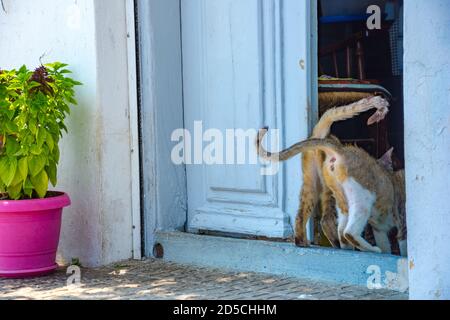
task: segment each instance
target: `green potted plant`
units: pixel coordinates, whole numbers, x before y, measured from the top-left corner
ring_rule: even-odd
[[[43,274],[53,271],[57,266],[55,262],[60,232],[62,208],[71,204],[68,195],[62,192],[48,191],[49,182],[55,187],[57,182],[57,167],[60,157],[59,142],[63,132],[67,132],[65,120],[70,111],[70,104],[76,104],[74,87],[82,84],[68,77],[70,73],[66,64],[58,62],[44,65],[31,72],[25,65],[17,70],[0,70],[0,277],[20,277]]]

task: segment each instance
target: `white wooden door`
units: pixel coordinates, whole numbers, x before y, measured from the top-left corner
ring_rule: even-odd
[[[314,6],[310,1],[288,0],[181,0],[184,109],[185,126],[195,138],[194,121],[202,121],[203,131],[214,127],[224,134],[226,129],[256,129],[266,125],[280,130],[280,148],[307,137],[314,103],[311,76],[315,67],[310,58],[311,34],[310,26],[315,24],[310,19]],[[279,174],[272,176],[261,176],[259,165],[219,165],[193,164],[187,166],[188,226],[190,231],[207,230],[274,237],[288,237],[292,232],[291,222],[295,216],[298,204],[298,193],[301,182],[300,161],[299,156],[281,167]],[[249,142],[250,153],[255,151],[252,138]]]

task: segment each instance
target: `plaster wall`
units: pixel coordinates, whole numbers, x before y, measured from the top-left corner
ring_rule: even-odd
[[[450,49],[450,2],[446,0],[409,0],[404,2],[404,15],[405,27],[404,32],[405,60],[405,100],[404,104],[407,207],[410,295],[411,299],[450,299],[450,252],[448,245],[450,238],[450,208],[449,204],[450,176],[450,59],[448,53]]]
[[[59,168],[57,189],[67,192],[72,200],[72,205],[64,211],[59,256],[60,260],[68,261],[72,258],[79,258],[83,265],[94,266],[132,257],[131,177],[130,152],[130,135],[128,89],[127,38],[125,0],[20,0],[3,0],[6,12],[0,11],[0,68],[17,68],[25,63],[30,69],[40,65],[40,56],[43,63],[58,61],[68,63],[75,79],[84,83],[77,91],[78,106],[74,106],[68,121],[69,132],[61,141],[61,162]]]

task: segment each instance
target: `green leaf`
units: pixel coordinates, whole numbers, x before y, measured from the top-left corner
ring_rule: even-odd
[[[51,183],[52,183],[53,186],[56,186],[57,182],[57,170],[56,163],[53,161],[49,161],[49,165],[46,169],[48,175]]]
[[[70,109],[68,105],[64,104],[63,105],[62,103],[61,108],[65,113],[70,114]],[[74,98],[69,98],[68,101],[73,104],[77,104],[76,100],[72,99]]]
[[[30,173],[32,177],[36,176],[45,166],[46,162],[46,160],[45,156],[44,156],[38,155],[40,156],[32,156],[28,157],[28,168]]]
[[[20,69],[19,68],[18,73],[26,73],[28,70],[26,66],[27,65],[22,65]]]
[[[44,64],[46,65],[44,66],[55,71],[59,71],[57,70],[64,68],[68,66],[68,64],[66,64],[59,62],[56,62],[52,63]]]
[[[17,160],[16,158],[12,158],[4,157],[0,162],[0,177],[6,187],[10,186],[13,180],[16,173],[17,167]]]
[[[37,145],[32,145],[30,149],[30,152],[34,155],[40,155],[42,152],[42,148]]]
[[[8,120],[12,120],[13,119],[15,114],[15,110],[13,108],[12,110],[8,108],[9,109],[4,109],[4,111],[6,114],[8,118]]]
[[[28,178],[24,181],[23,186],[23,190],[25,195],[30,198],[32,197],[33,190],[34,188],[29,178]]]
[[[37,132],[36,138],[37,142],[39,148],[41,148],[45,141],[47,134],[46,128],[40,127]]]
[[[24,180],[27,178],[28,174],[28,160],[25,156],[18,161],[18,165],[19,171],[23,180]]]
[[[22,189],[22,184],[20,183],[18,184],[13,186],[9,186],[7,189],[8,194],[11,199],[16,200],[20,199],[22,195],[21,193]]]
[[[9,133],[13,134],[17,132],[18,132],[18,128],[16,124],[11,121],[5,121],[5,123],[4,124]],[[67,130],[66,131],[67,133]]]
[[[0,109],[2,109],[2,111],[6,110],[9,106],[9,102],[8,102],[5,100],[0,100]],[[0,95],[1,99],[4,99],[3,95],[4,94]]]
[[[55,145],[54,152],[53,150],[54,159],[57,164],[59,163],[60,155],[60,153],[58,145]]]
[[[15,157],[19,157],[25,155],[29,154],[28,153],[28,148],[23,146],[21,146],[19,150],[15,153],[12,155]]]
[[[36,176],[30,178],[32,184],[35,190],[39,197],[40,198],[44,198],[47,192],[48,188],[48,183],[49,181],[48,176],[45,170],[41,170]]]
[[[46,139],[46,143],[51,153],[53,151],[54,147],[54,141],[52,135],[49,133],[47,133]]]
[[[63,122],[59,122],[58,124],[61,129],[64,130],[67,134],[68,130],[67,128]]]
[[[20,150],[20,146],[18,142],[12,137],[8,137],[8,140],[7,138],[5,146],[6,148],[6,153],[11,156],[15,154]]]
[[[32,134],[36,134],[37,130],[37,126],[36,119],[34,118],[30,118],[29,121],[28,126]]]
[[[2,157],[0,160],[0,177],[4,175],[9,169],[9,165],[8,158],[6,157]]]
[[[10,185],[10,187],[13,186],[17,186],[17,185],[21,186],[26,177],[24,179],[22,176],[20,172],[20,170],[16,170],[15,176],[14,177]]]
[[[35,81],[31,81],[28,86],[29,91],[30,90],[36,87],[40,87],[41,85],[40,83]]]
[[[63,80],[71,86],[83,85],[82,84],[82,83],[75,80],[69,77],[67,77]]]

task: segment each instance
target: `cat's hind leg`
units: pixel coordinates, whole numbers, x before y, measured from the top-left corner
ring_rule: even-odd
[[[405,210],[403,207],[403,216],[403,220],[399,222],[397,221],[397,227],[398,231],[397,235],[397,239],[401,256],[407,256],[407,234],[406,223],[404,220],[405,215],[404,210]]]
[[[324,186],[324,190],[321,195],[321,212],[322,216],[320,224],[321,224],[322,230],[325,235],[331,244],[335,248],[340,248],[340,244],[339,237],[337,230],[336,215],[336,204],[332,194],[331,190]]]
[[[348,200],[349,210],[348,221],[344,231],[344,237],[350,244],[362,251],[369,251],[379,253],[381,253],[381,249],[372,245],[365,240],[361,235],[367,224],[371,214],[375,200],[375,195],[363,187],[357,182],[353,178],[349,178],[342,184]]]
[[[321,190],[320,180],[317,165],[317,158],[315,152],[307,152],[303,154],[302,161],[303,184],[300,195],[300,202],[295,223],[295,244],[301,247],[310,246],[307,237],[306,228],[308,221],[318,205],[319,197]]]
[[[344,235],[344,231],[347,225],[348,221],[348,215],[343,213],[342,212],[337,206],[336,211],[337,209],[338,221],[338,225],[337,229],[338,233],[338,239],[340,244],[340,248],[343,249],[349,250],[353,249],[353,247],[346,239]]]
[[[391,246],[387,232],[380,230],[375,229],[377,228],[372,227],[375,240],[377,247],[379,247],[383,253],[391,253]]]
[[[299,208],[297,214],[295,228],[295,244],[298,246],[303,247],[310,246],[307,238],[306,227],[308,221],[316,207],[318,202],[317,192],[314,187],[306,184],[304,184],[301,192],[301,196]]]
[[[304,247],[309,246],[309,242],[307,238],[306,227],[308,221],[311,216],[316,208],[319,200],[319,187],[316,182],[309,176],[305,174],[303,186],[301,191],[299,208],[297,214],[295,225],[295,243],[297,246]]]
[[[368,221],[370,214],[370,207],[364,206],[350,206],[349,211],[349,218],[346,227],[344,231],[344,236],[347,241],[352,245],[362,251],[368,251],[372,252],[381,253],[382,252],[380,248],[372,245],[364,239],[361,235]]]

